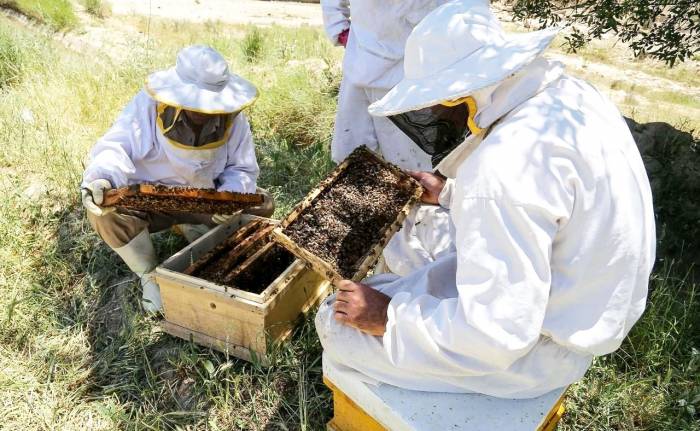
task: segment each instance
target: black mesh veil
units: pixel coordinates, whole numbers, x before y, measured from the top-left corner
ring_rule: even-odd
[[[423,151],[432,156],[432,162],[433,168],[456,147],[462,143],[470,133],[467,123],[469,115],[469,108],[465,102],[455,106],[435,105],[430,107],[394,115],[388,117],[392,122],[416,143]]]

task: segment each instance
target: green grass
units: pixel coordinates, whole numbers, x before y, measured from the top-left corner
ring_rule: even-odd
[[[77,18],[75,14],[70,0],[0,0],[0,7],[9,8],[42,22],[47,24],[55,30],[65,30],[74,27],[77,23]],[[99,0],[85,0],[89,2],[94,2]]]
[[[246,35],[243,40],[241,48],[244,56],[248,62],[252,63],[258,61],[261,55],[264,48],[264,40],[262,35],[260,31],[256,28],[252,28]]]
[[[177,29],[170,24],[152,25],[154,41],[163,36],[160,52],[134,51],[135,58],[118,66],[95,61],[89,53],[74,53],[58,47],[49,37],[31,33],[0,17],[4,52],[22,53],[22,76],[0,92],[0,141],[6,149],[0,155],[0,208],[4,217],[0,229],[0,353],[0,406],[0,424],[9,429],[172,429],[179,427],[218,429],[317,429],[330,418],[330,399],[320,380],[320,346],[310,320],[298,327],[292,342],[278,348],[272,359],[273,367],[264,368],[178,340],[157,331],[157,323],[138,312],[138,287],[122,263],[90,230],[78,200],[77,188],[85,153],[141,84],[148,71],[170,66],[180,44],[173,35],[191,42],[213,43],[230,60],[233,70],[255,81],[262,93],[251,114],[262,174],[261,183],[278,197],[278,214],[283,214],[331,169],[328,153],[329,121],[334,112],[333,78],[315,80],[316,71],[288,63],[313,57],[338,58],[317,30],[262,30],[267,46],[259,58],[260,71],[244,57],[241,38],[222,33],[219,27]],[[314,101],[313,114],[326,119],[325,130],[276,134],[274,117],[286,113],[296,118],[308,108],[297,104]],[[155,242],[162,258],[183,247],[182,239],[165,232]],[[299,94],[284,98],[291,81]],[[41,191],[30,198],[23,193],[34,185]],[[30,110],[35,121],[22,120],[21,112]]]
[[[17,83],[21,80],[24,68],[23,65],[25,61],[20,41],[18,40],[4,28],[0,28],[0,90]]]
[[[661,264],[652,277],[647,309],[643,317],[633,329],[620,350],[610,355],[596,359],[584,380],[574,385],[569,393],[568,411],[563,420],[562,429],[608,429],[699,430],[698,413],[700,409],[700,331],[698,319],[700,312],[699,292],[700,284],[692,281],[692,277],[678,269],[675,264]]]
[[[110,15],[111,11],[111,7],[106,1],[102,0],[81,0],[81,3],[87,12],[92,15],[99,18],[104,18]]]
[[[196,42],[212,44],[229,59],[232,70],[252,80],[260,89],[260,99],[249,111],[261,169],[261,185],[271,190],[278,200],[277,216],[283,215],[331,169],[328,149],[339,81],[340,50],[332,48],[319,29],[252,28],[211,23],[200,25],[151,21],[148,45],[124,54],[125,62],[112,63],[93,52],[72,52],[55,43],[49,35],[30,31],[0,16],[0,80],[7,82],[0,90],[0,235],[0,428],[25,430],[178,429],[322,430],[331,413],[330,395],[321,382],[320,345],[310,319],[296,329],[291,342],[277,348],[267,369],[162,334],[156,321],[139,313],[139,287],[117,256],[94,234],[85,219],[77,189],[86,153],[140,86],[148,72],[171,65],[180,46]],[[598,359],[583,381],[573,386],[562,430],[653,429],[698,430],[700,372],[697,285],[681,265],[664,262],[655,273],[647,311],[617,354]],[[154,241],[162,259],[183,247],[182,238],[164,232]],[[148,23],[142,19],[138,24],[144,32]]]

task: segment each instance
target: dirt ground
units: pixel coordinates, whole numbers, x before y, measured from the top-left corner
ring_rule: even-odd
[[[82,4],[74,3],[80,23],[80,30],[55,35],[66,45],[78,51],[92,49],[114,61],[128,60],[123,56],[142,45],[149,36],[138,29],[134,21],[152,18],[191,22],[216,22],[232,24],[276,25],[292,27],[305,26],[321,27],[323,23],[320,4],[287,1],[233,0],[108,0],[111,10],[109,17],[98,19],[84,12]],[[576,55],[550,49],[546,56],[564,64],[568,71],[591,81],[598,86],[617,86],[621,83],[630,88],[662,89],[680,93],[693,97],[700,97],[700,86],[687,84],[639,70],[632,64],[627,67],[588,60]],[[523,31],[522,24],[514,22],[500,3],[494,2],[494,10],[507,31]],[[605,88],[604,92],[618,104],[623,104],[630,97],[624,89]],[[635,94],[636,103],[652,106],[657,104],[653,97],[646,97]],[[693,67],[700,74],[700,62],[693,62]],[[690,106],[688,115],[700,110]]]
[[[283,1],[285,2],[250,0],[117,0],[104,1],[109,4],[111,12],[104,19],[98,19],[85,12],[81,3],[75,1],[74,5],[80,24],[79,30],[56,34],[56,38],[70,48],[79,51],[90,49],[108,57],[113,61],[127,60],[124,53],[133,53],[135,49],[142,49],[149,35],[139,30],[135,24],[136,20],[152,18],[195,23],[219,22],[225,24],[251,24],[261,26],[279,25],[288,27],[311,26],[319,27],[323,25],[322,16],[319,4]],[[12,14],[11,10],[5,13]]]
[[[303,25],[318,26],[322,25],[322,18],[319,4],[249,0],[152,0],[148,1],[138,0],[119,0],[110,2],[113,15],[133,15],[148,16],[193,22],[217,21],[234,24],[242,24],[299,26]]]

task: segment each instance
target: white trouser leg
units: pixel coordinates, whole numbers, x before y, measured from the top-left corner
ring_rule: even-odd
[[[332,160],[338,163],[347,157],[353,150],[362,145],[366,145],[371,150],[378,152],[377,141],[371,116],[367,111],[369,103],[364,89],[355,85],[348,79],[344,77],[341,83],[334,129],[333,139],[331,145],[331,154]]]
[[[127,244],[114,250],[134,273],[139,276],[143,290],[143,296],[142,305],[147,312],[156,312],[161,310],[162,306],[159,287],[156,282],[153,271],[157,264],[157,259],[153,245],[148,230],[143,230]]]

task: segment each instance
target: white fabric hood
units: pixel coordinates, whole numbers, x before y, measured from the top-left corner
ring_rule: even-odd
[[[449,178],[454,178],[458,167],[471,153],[488,132],[489,128],[498,120],[517,107],[543,90],[549,85],[561,77],[564,71],[564,67],[561,63],[549,61],[543,57],[539,57],[515,75],[498,84],[493,85],[472,94],[476,102],[477,110],[475,121],[478,127],[483,130],[481,134],[469,136],[461,145],[456,148],[435,167],[434,171],[439,171]]]
[[[258,93],[256,87],[250,82],[236,74],[230,73],[228,65],[224,58],[213,48],[202,45],[194,45],[183,49],[178,53],[176,65],[171,68],[151,74],[147,79],[145,89],[153,99],[171,106],[209,114],[221,114],[238,112],[250,105],[257,99]]]
[[[256,182],[259,171],[248,121],[244,113],[239,113],[233,121],[232,132],[224,144],[214,148],[202,149],[196,148],[188,149],[176,147],[164,136],[156,124],[156,101],[142,90],[128,104],[112,126],[97,142],[90,152],[90,159],[83,176],[83,186],[96,179],[107,179],[114,188],[139,183],[155,183],[206,188],[216,188],[220,191],[230,191],[252,193],[256,191]]]

